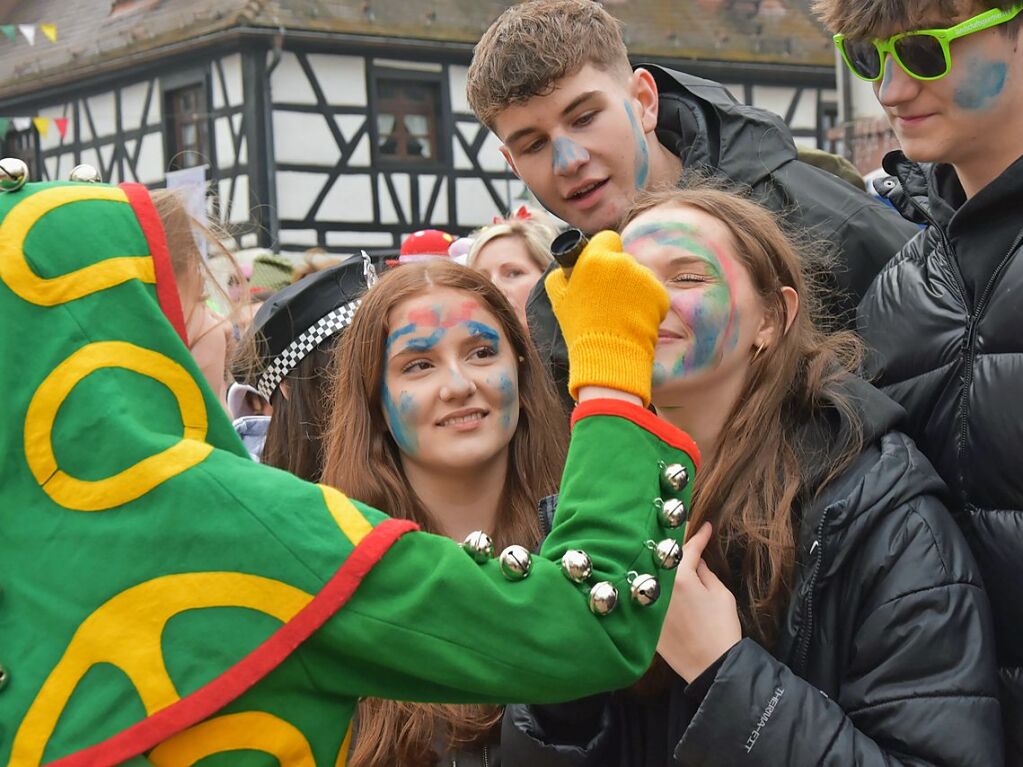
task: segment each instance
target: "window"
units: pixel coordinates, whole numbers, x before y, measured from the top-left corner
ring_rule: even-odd
[[[389,162],[438,163],[438,133],[440,121],[440,88],[437,82],[406,80],[395,77],[379,77],[376,82],[376,150],[378,161]]]
[[[10,129],[0,144],[0,157],[12,157],[20,159],[25,162],[28,168],[28,181],[41,181],[38,148],[38,134],[33,126],[22,130]]]
[[[206,93],[203,85],[197,84],[176,89],[165,91],[164,98],[166,121],[165,139],[168,162],[168,170],[176,170],[206,164],[211,161],[209,149],[206,100]]]

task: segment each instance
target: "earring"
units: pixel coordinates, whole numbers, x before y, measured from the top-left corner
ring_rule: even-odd
[[[751,358],[751,362],[755,362],[761,354],[766,346],[762,341],[756,348]]]

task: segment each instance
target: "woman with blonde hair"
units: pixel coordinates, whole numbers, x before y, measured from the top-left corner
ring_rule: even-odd
[[[563,430],[545,428],[558,417],[560,409],[546,374],[507,301],[495,287],[474,270],[443,260],[412,262],[387,272],[366,294],[339,349],[333,411],[326,433],[323,481],[369,502],[387,503],[391,515],[416,522],[423,529],[461,541],[474,530],[490,530],[496,549],[516,542],[533,550],[542,538],[537,501],[557,491],[566,449]],[[439,753],[463,763],[469,752],[493,765],[499,764],[494,748],[502,708],[483,705],[430,705],[366,699],[359,703],[352,767],[433,764]]]
[[[522,326],[526,328],[526,303],[531,291],[551,263],[550,244],[556,233],[553,227],[540,218],[539,214],[522,206],[512,215],[480,230],[475,236],[467,261],[467,265],[483,273],[496,285],[512,306]]]

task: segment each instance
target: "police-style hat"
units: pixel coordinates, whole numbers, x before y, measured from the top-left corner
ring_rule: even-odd
[[[350,324],[363,294],[377,279],[368,256],[364,254],[349,259],[338,265],[313,273],[269,297],[256,313],[252,326],[259,357],[259,368],[253,385],[268,400],[283,379],[311,352],[323,341],[337,334]]]

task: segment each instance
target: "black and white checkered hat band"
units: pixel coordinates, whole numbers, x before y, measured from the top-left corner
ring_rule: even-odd
[[[313,350],[323,341],[341,331],[350,324],[356,310],[361,302],[357,300],[343,305],[333,310],[318,321],[297,338],[276,357],[272,361],[259,379],[256,387],[260,394],[268,400],[283,379]]]

